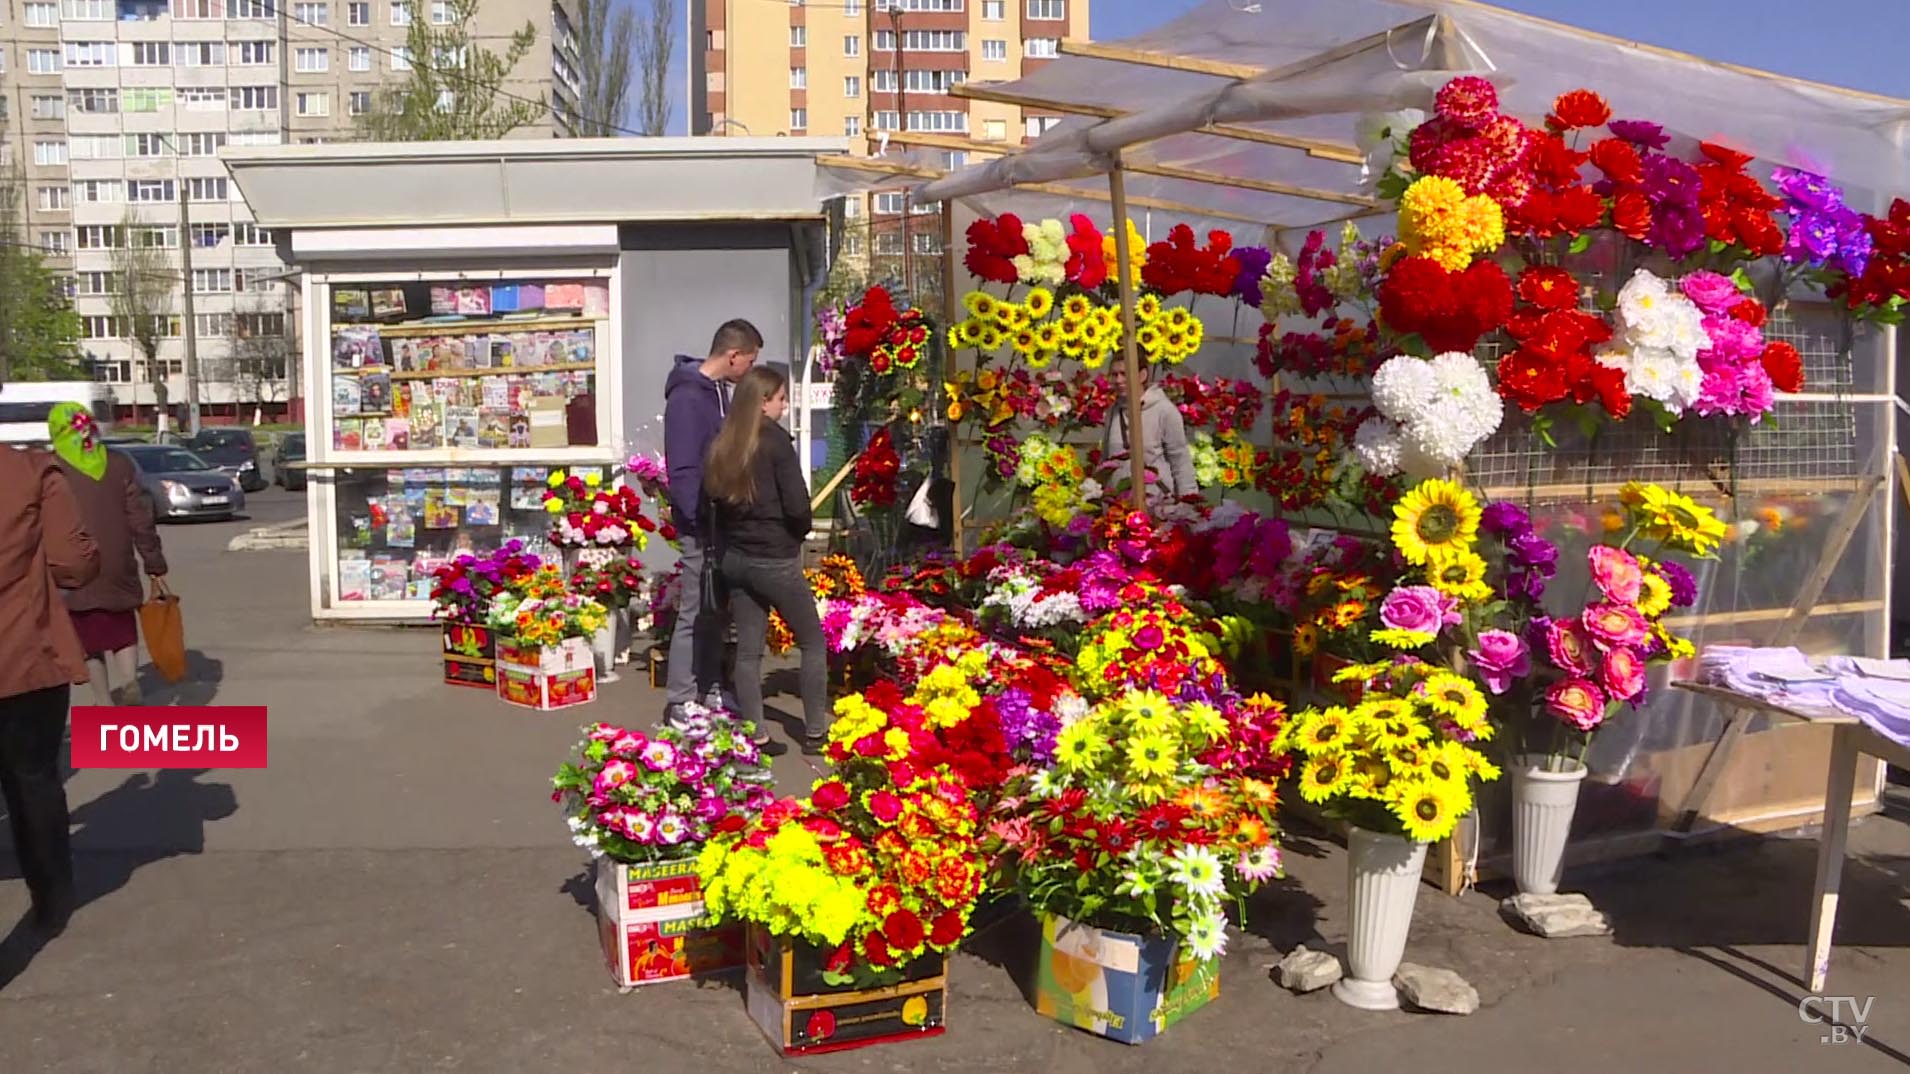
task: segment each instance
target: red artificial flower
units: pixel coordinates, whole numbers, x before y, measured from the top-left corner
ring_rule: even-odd
[[[1238,261],[1230,255],[1232,240],[1226,232],[1216,230],[1209,233],[1207,247],[1199,246],[1192,228],[1182,223],[1170,230],[1168,237],[1149,246],[1142,272],[1143,283],[1166,296],[1186,292],[1224,296],[1231,292],[1240,273]]]
[[[853,752],[858,756],[866,758],[878,758],[887,753],[887,746],[882,735],[872,733],[854,741],[852,748]]]
[[[831,779],[816,785],[811,795],[812,805],[826,812],[833,812],[847,806],[850,801],[850,791],[840,779]]]
[[[1779,340],[1769,342],[1761,355],[1761,362],[1776,389],[1783,392],[1794,393],[1803,391],[1804,379],[1800,353],[1792,344]]]
[[[836,1032],[836,1019],[833,1011],[822,1009],[811,1013],[805,1023],[805,1034],[812,1041],[825,1041]]]
[[[1645,194],[1637,190],[1625,190],[1618,193],[1613,201],[1612,224],[1615,229],[1632,239],[1642,241],[1651,228],[1651,205]]]
[[[1744,298],[1732,306],[1728,312],[1731,317],[1761,329],[1766,322],[1767,312],[1763,304],[1754,298]]]
[[[992,220],[978,219],[970,225],[966,232],[969,248],[963,262],[973,276],[991,282],[1012,285],[1018,282],[1019,274],[1013,262],[1014,257],[1027,254],[1029,250],[1021,219],[1013,213],[1004,213]]]
[[[870,794],[868,806],[871,815],[880,823],[885,825],[893,824],[902,812],[902,802],[893,792],[886,790],[876,790]]]
[[[1576,234],[1595,227],[1605,215],[1605,200],[1588,186],[1580,185],[1557,192],[1556,199],[1558,224],[1563,232]]]
[[[1082,214],[1074,214],[1069,218],[1073,230],[1066,239],[1070,254],[1064,268],[1067,279],[1086,290],[1094,290],[1102,286],[1108,276],[1103,236],[1095,227],[1091,219]]]
[[[904,907],[888,915],[883,924],[882,934],[890,948],[903,952],[912,952],[921,946],[926,937],[926,930],[919,916]]]
[[[1632,398],[1625,384],[1625,375],[1623,370],[1593,362],[1589,368],[1589,382],[1599,401],[1614,419],[1622,420],[1629,415],[1632,405]]]
[[[1535,177],[1541,182],[1556,187],[1565,187],[1578,182],[1580,171],[1590,154],[1573,149],[1558,134],[1547,134],[1539,137],[1535,143],[1534,158]]]
[[[932,925],[928,938],[931,945],[940,948],[950,948],[959,941],[966,930],[966,925],[960,913],[953,910],[949,910],[936,917]]]
[[[1563,131],[1604,126],[1610,119],[1613,111],[1603,97],[1587,89],[1570,90],[1556,98],[1551,112],[1546,119],[1547,127],[1554,131]]]
[[[1603,172],[1608,179],[1620,183],[1635,184],[1643,181],[1643,166],[1637,147],[1619,138],[1605,138],[1593,144],[1590,150],[1590,162]]]
[[[866,849],[852,838],[824,846],[822,851],[824,860],[831,870],[841,876],[854,876],[866,870],[870,864]]]
[[[1123,854],[1135,844],[1135,840],[1125,821],[1118,818],[1111,818],[1102,822],[1097,831],[1097,841],[1101,849],[1111,855],[1118,856]]]
[[[883,883],[871,888],[867,896],[866,905],[871,914],[879,918],[884,918],[901,906],[901,892],[894,884]]]
[[[1380,285],[1381,315],[1388,325],[1400,333],[1417,333],[1435,351],[1471,350],[1481,336],[1502,326],[1512,311],[1512,283],[1497,263],[1489,260],[1476,261],[1462,272],[1453,273],[1426,257],[1406,257],[1397,262]]]
[[[1163,802],[1146,808],[1138,816],[1136,829],[1138,834],[1157,841],[1172,840],[1182,838],[1189,813],[1185,807],[1172,802]]]
[[[844,352],[851,357],[868,357],[881,344],[895,323],[896,315],[892,297],[882,287],[873,287],[866,292],[863,301],[846,312],[843,346]]]
[[[1544,310],[1562,310],[1576,306],[1578,298],[1578,285],[1574,276],[1564,269],[1553,266],[1534,265],[1521,272],[1518,287],[1519,298]]]
[[[824,961],[824,970],[831,973],[838,974],[847,973],[854,961],[853,947],[846,941],[836,948]]]

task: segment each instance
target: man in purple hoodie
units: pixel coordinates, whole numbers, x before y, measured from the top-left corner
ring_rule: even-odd
[[[707,358],[678,355],[666,381],[664,420],[665,454],[673,519],[680,538],[682,567],[679,608],[668,656],[667,702],[671,709],[701,700],[720,690],[722,610],[702,608],[701,574],[710,539],[701,514],[703,460],[726,418],[730,388],[754,363],[764,343],[761,333],[747,320],[733,319],[716,330]]]

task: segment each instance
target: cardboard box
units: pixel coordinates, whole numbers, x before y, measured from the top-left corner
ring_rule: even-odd
[[[876,988],[829,984],[822,979],[823,953],[808,944],[773,936],[759,926],[750,926],[745,1002],[751,1016],[781,1056],[812,1055],[937,1036],[945,1033],[946,959],[941,954],[914,960],[899,973],[897,982]]]
[[[694,860],[646,865],[629,865],[598,859],[596,887],[600,940],[612,976],[623,989],[658,982],[706,977],[739,970],[745,965],[745,932],[741,924],[715,925],[706,916]]]
[[[1219,995],[1218,963],[1214,960],[1200,961],[1184,955],[1173,938],[1144,936],[1086,926],[1052,913],[1042,918],[1042,940],[1035,984],[1036,1011],[1063,1023],[1128,1044],[1142,1044]]]
[[[476,625],[444,623],[442,627],[443,680],[446,684],[495,690],[495,633],[486,627]]]
[[[508,703],[545,711],[549,711],[594,701],[596,694],[594,663],[588,641],[582,638],[567,638],[555,645],[539,647],[521,646],[509,637],[496,640],[496,690],[498,697]]]

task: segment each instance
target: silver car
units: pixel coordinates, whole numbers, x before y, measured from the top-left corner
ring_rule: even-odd
[[[156,520],[199,519],[230,519],[245,508],[244,492],[233,478],[215,468],[192,451],[172,445],[130,444],[111,448],[131,459],[137,469],[139,483],[146,493]]]

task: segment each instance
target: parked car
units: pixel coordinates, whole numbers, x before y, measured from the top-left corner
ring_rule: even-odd
[[[156,519],[164,521],[182,519],[230,519],[245,508],[244,491],[235,478],[223,472],[192,451],[172,445],[120,445],[108,449],[122,453],[133,462]]]
[[[181,445],[212,464],[216,468],[234,478],[246,492],[257,492],[267,487],[267,483],[259,467],[256,443],[250,431],[242,429],[214,428],[201,430],[196,436],[184,441]]]
[[[306,472],[291,465],[305,462],[306,455],[306,439],[304,433],[289,433],[281,437],[272,457],[273,481],[290,492],[302,489],[306,486]]]

